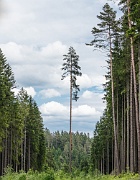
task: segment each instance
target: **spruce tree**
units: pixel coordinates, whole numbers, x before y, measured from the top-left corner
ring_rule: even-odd
[[[12,91],[13,87],[14,89],[15,83],[14,76],[12,70],[10,66],[7,62],[6,58],[2,52],[1,48],[0,50],[0,154],[0,170],[1,168],[0,174],[3,174],[3,169],[8,165],[8,161],[7,154],[9,152],[8,143],[8,129],[10,125],[12,119],[11,118],[11,109],[13,104],[12,104],[14,99],[14,95]]]

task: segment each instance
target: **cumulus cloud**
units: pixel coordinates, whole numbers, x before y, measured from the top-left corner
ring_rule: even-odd
[[[54,89],[48,89],[46,90],[41,90],[39,93],[42,97],[49,98],[60,96],[62,95],[56,90]]]
[[[64,53],[65,54],[66,53],[68,48],[67,47],[67,46],[62,44],[62,42],[58,41],[56,41],[56,42],[48,44],[46,47],[42,47],[41,50],[41,54],[42,56],[51,58],[62,57]]]
[[[12,64],[44,64],[48,63],[47,64],[52,66],[60,64],[60,60],[59,62],[58,59],[63,58],[63,53],[64,55],[67,51],[67,46],[58,41],[47,44],[46,46],[37,47],[39,46],[31,45],[24,45],[18,44],[14,42],[10,42],[3,44],[0,45],[0,46],[2,49],[2,50],[11,63]],[[53,58],[53,62],[52,60]]]
[[[95,107],[91,107],[87,105],[82,105],[78,106],[78,107],[73,109],[73,115],[76,116],[85,117],[86,116],[87,117],[96,115],[100,115],[100,112],[95,109]]]
[[[59,115],[63,116],[67,114],[68,110],[69,109],[60,103],[53,101],[50,102],[42,104],[39,108],[42,114],[42,115],[47,116],[61,116]]]
[[[68,116],[66,117],[69,118],[69,107],[57,102],[52,101],[50,102],[49,102],[40,106],[40,110],[43,116],[52,116],[50,117],[59,116],[60,119],[60,115],[63,120],[64,116]],[[87,105],[80,105],[77,107],[73,107],[72,112],[72,113],[75,118],[77,117],[77,118],[81,117],[85,117],[90,118],[88,117],[100,115],[102,114],[98,111],[97,111],[95,107],[91,107]]]
[[[25,87],[24,89],[27,91],[28,95],[32,96],[33,98],[36,94],[36,92],[34,88],[32,87]]]
[[[93,92],[86,90],[82,95],[83,98],[88,99],[92,99],[93,97]]]
[[[82,74],[82,76],[77,78],[77,80],[78,78],[77,83],[81,85],[79,86],[82,88],[87,88],[92,87],[93,83],[90,77],[86,74]]]

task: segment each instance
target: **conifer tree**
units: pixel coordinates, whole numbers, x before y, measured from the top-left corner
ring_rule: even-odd
[[[7,62],[6,58],[2,52],[1,48],[0,50],[0,165],[1,169],[0,174],[3,174],[3,170],[8,164],[8,155],[7,157],[8,149],[8,129],[10,125],[11,121],[11,116],[10,111],[11,113],[12,104],[14,99],[14,95],[12,91],[13,87],[14,89],[15,83],[14,76],[12,71],[11,68]]]
[[[67,55],[64,55],[64,62],[62,66],[63,66],[62,69],[64,72],[62,76],[62,80],[68,76],[70,77],[70,173],[71,171],[72,166],[71,164],[71,160],[72,144],[72,100],[73,100],[77,101],[79,97],[78,96],[78,91],[80,91],[79,87],[80,86],[76,84],[77,76],[81,76],[83,74],[80,72],[81,68],[78,64],[79,58],[79,57],[76,53],[73,47],[71,47],[70,46],[69,51]]]
[[[87,45],[94,46],[95,49],[107,50],[110,62],[110,74],[112,101],[112,113],[114,128],[114,135],[115,147],[114,154],[115,152],[114,161],[114,167],[117,174],[120,172],[120,162],[119,158],[118,139],[118,127],[117,120],[115,114],[115,104],[114,89],[114,85],[113,66],[113,54],[112,56],[113,48],[113,42],[117,35],[118,38],[119,36],[118,22],[116,19],[116,12],[110,7],[108,3],[106,3],[103,7],[103,12],[101,12],[99,13],[101,14],[96,17],[101,21],[98,25],[97,23],[98,28],[94,27],[92,30],[92,33],[94,37],[94,38],[89,45],[88,43]]]

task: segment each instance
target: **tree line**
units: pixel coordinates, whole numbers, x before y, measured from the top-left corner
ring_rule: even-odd
[[[0,49],[0,175],[3,175],[5,169],[9,166],[14,169],[15,172],[18,172],[20,170],[27,171],[30,169],[37,170],[41,171],[44,165],[45,155],[46,154],[45,139],[42,118],[37,105],[31,96],[28,95],[26,91],[22,87],[17,95],[14,95],[13,89],[15,88],[15,82],[14,75],[10,66],[7,62],[6,58]]]
[[[52,133],[46,127],[45,132],[45,137],[47,150],[46,161],[46,169],[48,168],[52,168],[56,171],[58,170],[62,170],[66,173],[69,173],[69,167],[70,143],[71,143],[69,140],[70,135],[68,132],[64,131],[59,132],[59,131]],[[72,133],[72,147],[71,152],[72,150],[71,157],[71,165],[72,171],[79,170],[79,171],[83,171],[87,174],[90,168],[91,143],[91,139],[89,136],[89,134],[81,133],[83,132],[79,133],[78,131],[74,133]]]
[[[94,49],[102,50],[106,54],[107,60],[106,58],[107,66],[106,83],[103,85],[105,93],[103,100],[105,101],[106,107],[102,116],[99,122],[97,122],[92,143],[91,153],[92,165],[93,170],[96,169],[100,170],[103,173],[108,174],[112,172],[118,174],[124,171],[139,172],[140,174],[140,0],[120,0],[118,5],[120,9],[122,14],[121,18],[117,19],[116,16],[116,11],[113,10],[108,3],[104,4],[102,11],[97,17],[99,21],[96,27],[93,27],[92,32],[93,36],[93,40],[86,44],[94,47]]]

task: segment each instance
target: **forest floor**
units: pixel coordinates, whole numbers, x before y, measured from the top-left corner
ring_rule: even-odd
[[[129,173],[125,174],[120,174],[119,176],[107,175],[98,175],[94,176],[90,175],[91,174],[85,175],[84,173],[80,173],[79,175],[72,177],[71,178],[69,174],[64,174],[64,173],[60,171],[61,172],[56,173],[49,171],[51,172],[41,172],[43,173],[34,172],[30,171],[32,172],[24,173],[25,172],[17,173],[8,173],[4,176],[0,177],[0,180],[140,180],[140,176],[137,174],[133,174]]]

